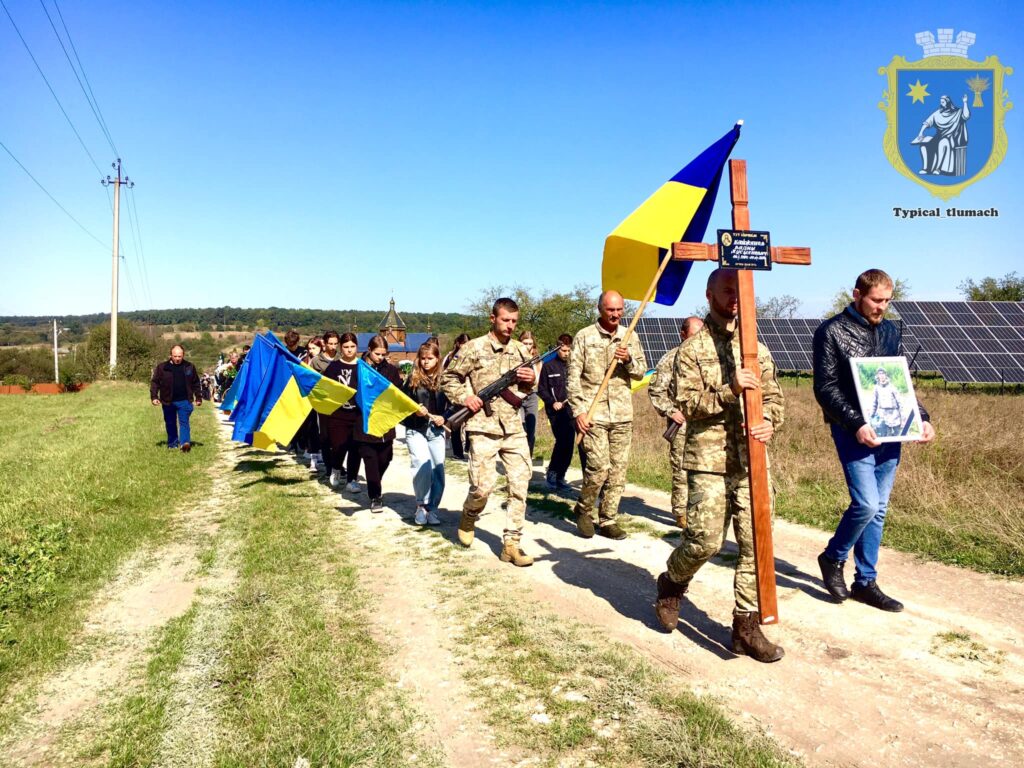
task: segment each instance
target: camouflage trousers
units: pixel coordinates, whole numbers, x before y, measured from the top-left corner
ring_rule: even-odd
[[[682,521],[684,528],[687,517],[688,474],[683,465],[686,442],[686,430],[683,426],[673,438],[670,447],[670,465],[672,474],[671,505],[672,514],[678,520]]]
[[[463,512],[474,519],[478,518],[495,486],[497,475],[496,459],[501,458],[508,481],[508,499],[504,529],[504,538],[519,540],[524,523],[527,493],[532,467],[526,434],[521,432],[508,435],[496,435],[477,433],[469,433],[469,458],[468,463],[469,491],[463,506]]]
[[[583,439],[582,443],[586,456],[586,465],[580,497],[575,509],[577,515],[586,514],[600,526],[611,524],[616,518],[620,499],[623,492],[632,438],[632,421],[612,424],[593,424]],[[600,495],[601,499],[599,511],[594,509]]]
[[[749,480],[746,473],[723,475],[690,470],[688,474],[687,528],[683,531],[681,544],[669,555],[667,570],[670,580],[680,584],[687,584],[702,565],[722,549],[731,520],[739,551],[734,578],[735,608],[736,613],[757,611],[756,574],[754,556]]]

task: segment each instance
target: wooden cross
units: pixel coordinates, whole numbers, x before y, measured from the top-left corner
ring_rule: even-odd
[[[771,500],[767,469],[766,445],[751,436],[748,429],[746,438],[749,461],[750,485],[758,603],[760,624],[778,623],[778,617],[771,521]],[[738,295],[741,366],[760,376],[757,352],[756,308],[752,270],[741,268],[738,272]],[[729,160],[733,230],[750,231],[746,166],[746,160]],[[693,261],[718,260],[718,245],[714,244],[676,242],[672,244],[672,259]],[[811,263],[810,248],[772,246],[771,252],[772,263],[806,265]],[[747,427],[763,423],[763,403],[760,389],[744,389],[743,398]]]

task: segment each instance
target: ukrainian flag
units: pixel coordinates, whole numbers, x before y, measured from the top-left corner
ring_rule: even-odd
[[[291,355],[278,351],[277,366],[283,363],[284,385],[266,415],[253,434],[252,443],[255,448],[270,449],[275,443],[287,446],[312,410],[330,415],[355,395],[355,390],[288,359]]]
[[[649,385],[653,375],[656,371],[656,369],[649,369],[640,380],[632,381],[630,383],[631,392],[635,392]]]
[[[620,224],[606,239],[602,267],[602,286],[604,290],[616,290],[626,299],[643,301],[664,256],[674,241],[700,242],[703,238],[711,215],[724,165],[739,137],[740,123],[702,153],[663,185]],[[692,264],[687,261],[671,261],[659,280],[652,301],[671,306],[677,300]]]
[[[366,434],[380,437],[393,428],[406,417],[418,411],[420,406],[369,365],[360,359],[357,365],[357,378],[358,382],[356,401],[362,412],[363,430]]]

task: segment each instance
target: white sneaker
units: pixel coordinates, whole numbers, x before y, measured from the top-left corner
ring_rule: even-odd
[[[424,525],[428,523],[428,513],[426,509],[421,506],[417,506],[414,519],[416,525]]]
[[[317,458],[315,454],[310,454],[309,459],[309,471],[315,471],[318,469]]]
[[[427,514],[426,520],[427,524],[432,526],[441,525],[442,521],[438,518],[434,511],[429,510]]]
[[[339,470],[335,469],[331,471],[329,479],[329,483],[332,488],[337,488],[341,483],[341,474]]]
[[[347,483],[345,487],[346,490],[351,493],[356,493],[360,492],[361,488],[360,484],[354,480]]]

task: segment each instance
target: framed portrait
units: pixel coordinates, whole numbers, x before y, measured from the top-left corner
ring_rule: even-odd
[[[922,422],[906,358],[901,356],[890,357],[850,358],[861,412],[865,420],[873,428],[881,443],[921,440],[923,432]]]

